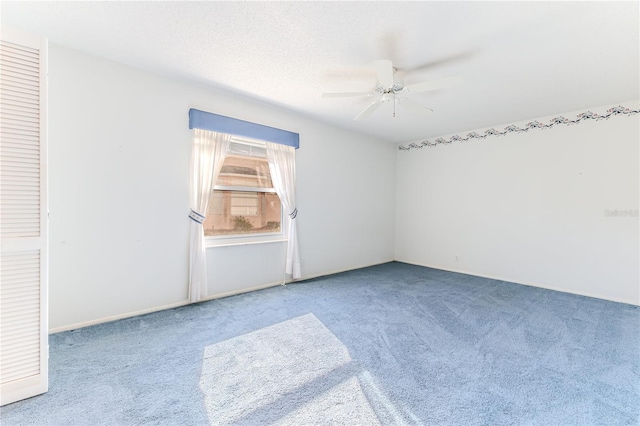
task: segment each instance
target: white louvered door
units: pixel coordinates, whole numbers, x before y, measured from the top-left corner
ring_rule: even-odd
[[[46,92],[46,66],[47,44],[46,39],[3,26],[0,45],[0,320],[0,406],[46,392],[48,387],[48,321],[47,290],[48,275],[47,246],[47,209]]]

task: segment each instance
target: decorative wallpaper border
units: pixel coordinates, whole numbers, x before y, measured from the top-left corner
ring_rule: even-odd
[[[453,142],[465,142],[472,139],[484,139],[490,136],[503,136],[509,133],[522,133],[527,132],[532,129],[545,129],[553,127],[560,124],[570,125],[577,124],[583,121],[592,120],[606,120],[613,116],[630,116],[640,113],[640,109],[631,109],[619,106],[607,110],[607,114],[601,115],[588,111],[580,114],[573,121],[562,116],[555,117],[547,124],[536,121],[530,122],[523,128],[513,125],[507,126],[503,131],[499,131],[492,128],[485,131],[482,135],[475,132],[472,132],[463,137],[459,135],[454,135],[447,139],[439,138],[434,141],[424,140],[418,143],[411,143],[405,146],[400,144],[397,150],[404,151],[408,151],[414,149],[420,149],[426,147],[432,147],[443,144],[449,144]]]

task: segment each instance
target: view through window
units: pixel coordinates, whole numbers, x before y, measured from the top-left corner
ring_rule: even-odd
[[[203,223],[205,236],[233,236],[251,234],[281,233],[281,224],[282,216],[280,200],[273,188],[266,153],[266,147],[264,142],[234,139],[230,143],[229,151],[210,197],[206,220]]]

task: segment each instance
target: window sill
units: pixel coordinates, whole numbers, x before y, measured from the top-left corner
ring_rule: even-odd
[[[205,248],[227,247],[234,246],[242,246],[260,244],[277,243],[289,241],[288,239],[281,235],[270,235],[268,236],[259,236],[237,237],[222,238],[208,237],[205,238]]]

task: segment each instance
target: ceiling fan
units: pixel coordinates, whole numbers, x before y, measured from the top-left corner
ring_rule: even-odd
[[[450,77],[413,84],[404,86],[402,80],[394,80],[394,72],[397,71],[390,60],[377,60],[373,62],[378,79],[378,83],[372,92],[358,92],[326,93],[322,94],[323,98],[355,97],[362,96],[377,96],[378,98],[370,104],[353,119],[360,120],[365,118],[372,114],[382,103],[393,102],[393,115],[395,118],[395,104],[398,104],[410,110],[420,113],[431,113],[433,110],[407,97],[407,95],[451,87],[458,85],[463,83],[463,78],[459,76]]]

